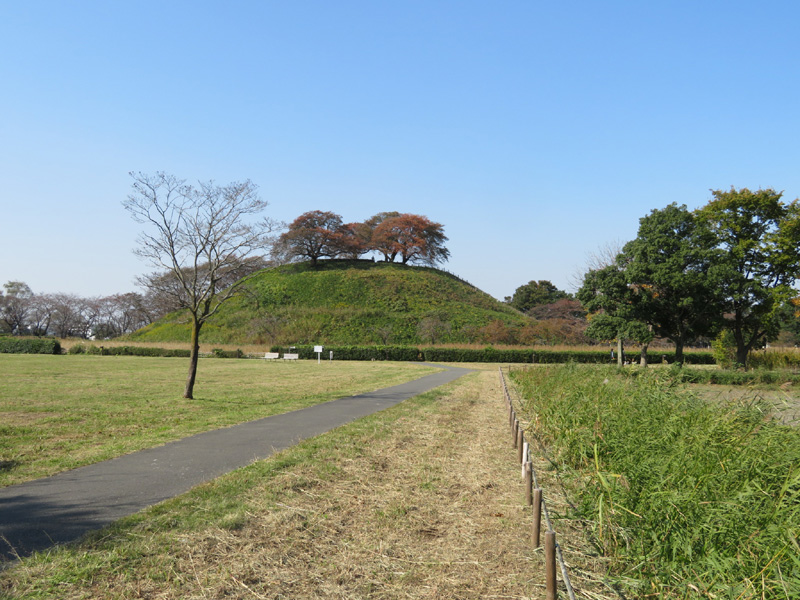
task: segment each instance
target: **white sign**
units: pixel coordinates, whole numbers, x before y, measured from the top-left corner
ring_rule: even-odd
[[[319,345],[318,346],[314,346],[314,352],[317,353],[321,353],[323,350],[323,346]]]

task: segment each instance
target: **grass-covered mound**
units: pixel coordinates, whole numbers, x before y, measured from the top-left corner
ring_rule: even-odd
[[[308,263],[292,264],[262,271],[250,280],[239,295],[228,302],[202,330],[201,341],[215,343],[318,344],[408,344],[473,342],[479,337],[481,329],[498,320],[512,327],[527,321],[520,313],[453,275],[437,269],[363,260],[353,261],[332,260],[319,262],[315,268]],[[149,341],[189,341],[189,325],[185,314],[175,313],[137,332],[132,338]]]

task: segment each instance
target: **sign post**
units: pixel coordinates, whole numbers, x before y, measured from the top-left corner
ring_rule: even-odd
[[[318,360],[318,364],[322,363],[321,362],[321,354],[323,350],[323,346],[321,345],[318,345],[314,346],[314,352],[317,353]]]

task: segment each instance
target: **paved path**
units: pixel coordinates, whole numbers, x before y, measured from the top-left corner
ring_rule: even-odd
[[[118,519],[185,492],[197,485],[282,450],[303,440],[388,407],[454,380],[468,373],[469,369],[446,367],[444,371],[435,373],[407,383],[365,394],[343,398],[292,412],[195,435],[184,439],[30,482],[0,489],[0,562],[74,540],[89,531],[98,529]]]

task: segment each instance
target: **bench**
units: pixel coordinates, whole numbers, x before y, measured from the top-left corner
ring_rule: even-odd
[[[274,360],[280,358],[280,354],[277,352],[266,352],[263,358],[266,360]]]
[[[286,360],[298,360],[299,358],[299,354],[295,353],[284,353],[283,355],[283,359]]]

